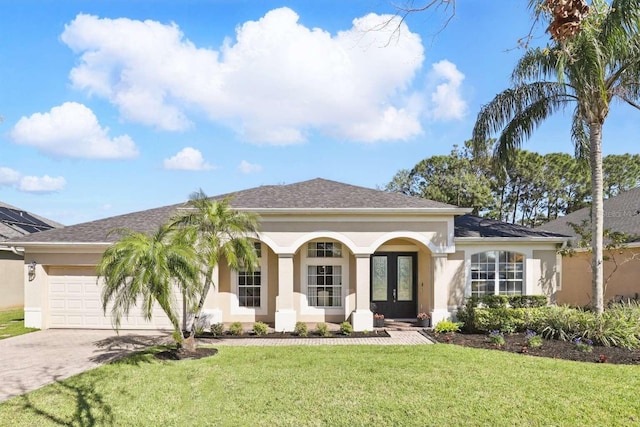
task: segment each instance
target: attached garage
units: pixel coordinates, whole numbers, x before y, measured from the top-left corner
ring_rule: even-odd
[[[108,309],[105,316],[102,309],[101,299],[102,285],[98,284],[91,268],[56,267],[49,270],[49,290],[48,294],[49,312],[49,328],[58,328],[112,329],[113,320]],[[128,318],[122,318],[120,329],[172,329],[169,320],[161,308],[155,307],[151,321],[146,321],[139,310],[132,310]],[[182,307],[180,297],[178,300],[178,307]]]

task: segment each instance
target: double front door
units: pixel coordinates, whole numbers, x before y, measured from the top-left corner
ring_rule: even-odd
[[[406,319],[415,318],[417,303],[417,254],[410,252],[381,252],[371,255],[371,300],[374,305],[374,312],[382,314],[387,318]]]

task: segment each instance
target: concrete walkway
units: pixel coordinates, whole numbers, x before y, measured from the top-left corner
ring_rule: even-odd
[[[172,343],[171,333],[166,331],[121,331],[119,336],[113,330],[73,330],[51,329],[0,340],[0,402],[36,389],[48,384],[65,379],[149,346]],[[430,340],[416,331],[388,331],[390,337],[356,338],[351,339],[334,338],[280,339],[258,338],[205,340],[201,343],[216,346],[280,346],[303,345],[409,345],[431,344]]]

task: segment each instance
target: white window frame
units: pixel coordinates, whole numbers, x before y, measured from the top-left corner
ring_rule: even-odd
[[[300,252],[301,256],[300,281],[301,285],[300,304],[300,308],[301,314],[306,314],[310,315],[317,314],[341,314],[350,312],[348,304],[349,280],[349,253],[345,249],[345,245],[332,239],[316,239],[306,243]],[[308,266],[340,266],[342,271],[341,283],[341,296],[342,306],[338,307],[322,307],[310,306],[308,303]],[[310,243],[316,243],[318,242],[325,242],[340,243],[342,246],[341,257],[308,257],[308,248]]]
[[[485,294],[488,295],[529,295],[529,283],[528,270],[527,266],[532,256],[524,251],[512,248],[503,248],[499,249],[493,248],[486,248],[488,249],[475,251],[472,253],[468,254],[466,269],[467,275],[466,297],[472,297],[472,282],[473,282],[471,269],[473,257],[482,253],[495,252],[494,269],[494,289],[493,294]],[[522,256],[522,294],[504,294],[500,293],[499,273],[500,263],[500,252],[508,252],[515,253]]]
[[[261,273],[260,296],[260,307],[248,307],[240,306],[239,301],[239,289],[238,272],[235,270],[231,270],[230,277],[231,288],[232,288],[230,309],[231,315],[264,315],[268,314],[268,250],[267,246],[261,242],[255,242],[256,244],[260,243],[260,252],[259,265],[258,269]]]

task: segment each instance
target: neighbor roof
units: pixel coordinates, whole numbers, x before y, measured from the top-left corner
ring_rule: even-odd
[[[621,193],[616,196],[604,200],[604,228],[616,232],[623,232],[635,237],[634,241],[640,241],[640,187]],[[537,227],[538,230],[542,230],[565,234],[575,238],[578,237],[569,223],[580,225],[584,220],[590,221],[591,210],[589,206]]]
[[[34,214],[5,203],[0,202],[0,241],[6,241],[10,239],[14,239],[34,233],[57,228],[64,227],[56,222]]]
[[[393,193],[361,187],[318,178],[312,180],[286,185],[268,185],[212,197],[218,200],[231,196],[230,204],[233,208],[262,212],[286,210],[313,211],[324,211],[391,210],[401,211],[405,210],[458,212],[463,214],[466,210],[449,204]],[[90,243],[108,242],[116,240],[117,236],[107,236],[110,231],[117,228],[127,228],[142,232],[151,232],[168,219],[185,203],[173,205],[121,215],[66,227],[62,229],[42,232],[35,236],[29,236],[15,240],[17,244],[30,242],[47,243],[61,242]]]
[[[468,214],[454,218],[455,232],[455,238],[566,238],[567,236],[562,234],[538,230],[515,224],[480,217]]]

